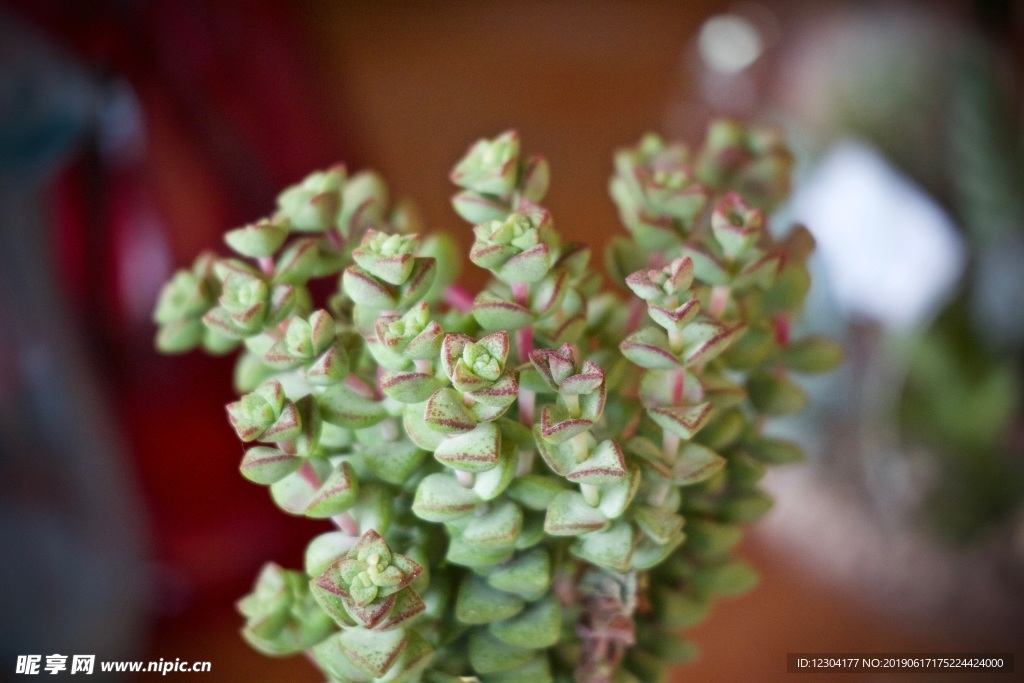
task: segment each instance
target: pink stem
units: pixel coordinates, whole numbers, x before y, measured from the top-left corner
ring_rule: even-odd
[[[359,536],[359,525],[350,514],[343,512],[331,518],[335,525],[342,531],[350,536]],[[314,490],[318,490],[322,486],[323,482],[309,461],[305,461],[299,469],[298,473]]]
[[[723,286],[714,286],[711,291],[710,312],[714,317],[720,319],[725,310],[730,294],[730,288]]]
[[[520,422],[528,428],[532,428],[534,423],[535,409],[535,392],[520,386],[518,396],[518,406]]]
[[[630,303],[629,315],[627,323],[627,329],[631,332],[637,330],[641,325],[646,308],[643,301],[639,299],[633,299]]]
[[[444,301],[452,308],[464,313],[472,312],[474,299],[467,291],[457,285],[449,285],[444,292]]]
[[[326,236],[328,241],[331,246],[340,251],[344,248],[345,243],[343,238],[337,230],[332,229],[327,231]]]
[[[259,266],[266,277],[272,277],[274,273],[274,262],[272,257],[259,257],[258,262]]]
[[[784,347],[788,346],[790,337],[790,320],[788,315],[781,314],[773,317],[773,329],[775,341],[780,347]]]
[[[372,387],[367,384],[361,379],[355,375],[351,374],[345,379],[345,384],[354,389],[368,399],[381,398],[376,387]]]
[[[332,517],[331,518],[335,525],[346,534],[354,537],[360,534],[359,526],[355,519],[347,512],[343,512]]]
[[[529,326],[516,331],[516,345],[520,363],[525,363],[529,361],[529,356],[533,349],[533,326]],[[512,292],[515,302],[524,308],[528,308],[528,285],[525,283],[511,283]]]
[[[322,485],[322,481],[308,460],[301,465],[297,473],[314,489],[319,489]]]
[[[678,406],[682,404],[683,397],[685,386],[685,372],[681,370],[676,371],[673,379],[672,392],[672,403],[674,406]]]

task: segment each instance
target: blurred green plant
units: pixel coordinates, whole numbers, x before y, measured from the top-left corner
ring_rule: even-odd
[[[630,235],[614,241],[606,256],[611,276],[634,296],[603,288],[585,245],[563,242],[542,202],[548,186],[549,169],[542,157],[523,158],[515,131],[477,142],[452,173],[455,211],[476,227],[469,259],[495,277],[475,299],[451,284],[459,268],[450,240],[442,236],[421,240],[412,212],[391,206],[379,177],[335,167],[282,192],[272,217],[227,233],[226,244],[249,261],[204,255],[166,285],[156,309],[157,347],[166,352],[240,350],[234,379],[241,398],[227,407],[230,423],[249,448],[240,465],[244,477],[268,487],[275,502],[289,514],[333,520],[335,527],[310,541],[302,571],[267,565],[252,592],[239,603],[246,641],[271,656],[306,651],[331,680],[342,682],[661,681],[668,665],[694,656],[675,632],[703,620],[715,598],[743,593],[756,583],[756,573],[732,553],[746,525],[766,514],[772,501],[757,485],[767,466],[801,460],[797,445],[763,435],[765,418],[799,411],[806,398],[790,373],[828,371],[841,360],[841,349],[824,338],[789,339],[807,290],[810,236],[797,227],[781,245],[770,237],[766,217],[788,194],[791,158],[775,132],[724,121],[715,123],[697,154],[652,135],[617,154],[611,192]],[[317,278],[338,278],[339,290],[319,309],[307,285]]]
[[[907,343],[908,376],[900,410],[908,439],[929,446],[936,472],[925,502],[925,522],[943,538],[964,544],[983,537],[986,531],[1019,515],[1024,505],[1024,375],[1024,277],[1020,266],[1024,253],[1024,199],[1020,191],[1024,178],[1024,125],[1002,80],[994,48],[982,42],[966,40],[954,51],[944,126],[949,201],[971,250],[968,271],[954,299],[925,333]]]

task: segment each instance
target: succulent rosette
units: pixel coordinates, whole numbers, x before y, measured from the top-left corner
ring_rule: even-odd
[[[708,195],[707,189],[695,180],[686,149],[681,144],[666,145],[658,135],[650,134],[645,136],[636,147],[620,150],[615,157],[616,174],[610,182],[610,192],[617,203],[623,222],[642,246],[648,249],[660,249],[678,243],[680,237],[688,232],[704,206]]]
[[[157,346],[163,353],[182,353],[200,345],[212,353],[225,353],[237,344],[236,339],[204,324],[203,319],[207,312],[215,306],[221,290],[221,285],[214,272],[215,256],[207,251],[198,256],[191,268],[177,271],[170,281],[165,284],[160,293],[153,317],[159,329],[156,341]]]
[[[507,332],[496,332],[474,341],[466,335],[454,334],[446,335],[441,349],[441,366],[456,390],[473,400],[488,406],[507,408],[515,399],[518,389],[518,383],[514,374],[506,369],[510,343]]]
[[[268,564],[262,570],[251,593],[238,602],[239,612],[247,619],[241,633],[253,646],[275,655],[282,656],[301,652],[321,642],[334,631],[334,623],[315,602],[310,592],[307,578],[303,572],[285,570],[274,564]]]
[[[314,172],[297,184],[285,189],[277,198],[279,216],[288,219],[293,230],[304,232],[324,232],[335,228],[343,202],[343,193],[347,174],[344,166],[336,166],[324,171]]]
[[[750,126],[734,121],[720,120],[712,123],[709,127],[706,144],[695,164],[696,175],[701,182],[718,187],[724,186],[739,193],[755,206],[765,210],[771,210],[777,207],[790,192],[790,180],[794,159],[779,131],[770,127]]]
[[[517,178],[520,149],[520,141],[517,131],[508,131],[493,139],[482,139],[476,142],[465,156],[455,167],[450,176],[452,182],[459,186],[478,193],[502,196],[509,195],[515,188]]]
[[[504,282],[536,283],[546,276],[551,267],[558,244],[557,235],[554,231],[549,213],[538,207],[529,207],[511,214],[504,220],[494,220],[474,227],[475,240],[470,251],[470,259],[477,265],[492,271]]]

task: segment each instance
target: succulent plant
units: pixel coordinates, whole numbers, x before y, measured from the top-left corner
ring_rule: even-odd
[[[757,485],[767,465],[797,461],[800,447],[763,434],[764,417],[797,411],[806,400],[791,372],[822,372],[838,364],[842,352],[828,339],[790,339],[807,287],[806,232],[779,244],[770,236],[764,211],[780,202],[788,186],[789,156],[773,132],[729,122],[715,124],[707,144],[695,156],[652,135],[618,154],[611,191],[631,236],[612,243],[607,260],[617,288],[605,288],[589,266],[589,248],[561,240],[542,202],[550,176],[541,157],[522,158],[516,132],[477,142],[453,171],[455,211],[475,225],[470,260],[494,275],[490,285],[474,298],[449,284],[457,267],[449,248],[411,233],[414,223],[401,209],[388,210],[385,187],[374,173],[348,177],[340,167],[315,174],[281,194],[278,214],[227,234],[227,246],[256,263],[206,256],[168,283],[155,314],[160,349],[178,353],[199,346],[219,353],[241,346],[236,379],[242,398],[227,407],[230,423],[250,447],[240,465],[244,477],[264,486],[287,513],[332,521],[334,527],[311,541],[301,571],[269,565],[239,607],[246,620],[244,635],[255,648],[276,656],[305,650],[331,680],[341,682],[655,681],[694,650],[678,641],[677,630],[701,621],[715,598],[749,590],[757,576],[732,553],[744,527],[766,513],[772,502]],[[315,308],[308,280],[339,276],[339,290],[323,308]]]

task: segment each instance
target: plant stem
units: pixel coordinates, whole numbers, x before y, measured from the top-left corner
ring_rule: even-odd
[[[472,311],[473,307],[473,297],[464,289],[456,285],[450,285],[444,291],[443,299],[450,307],[463,313],[468,313]]]
[[[458,481],[463,487],[470,488],[475,484],[475,473],[460,470],[456,470],[456,477]]]
[[[331,517],[332,521],[338,528],[349,536],[359,536],[359,525],[349,513],[345,512]],[[310,486],[313,490],[317,490],[322,486],[323,482],[311,463],[308,460],[299,467],[298,473]]]
[[[529,361],[529,355],[533,349],[533,329],[531,325],[516,331],[516,345],[520,363],[524,363]],[[512,292],[515,302],[525,308],[529,308],[528,295],[528,283],[511,283]]]
[[[589,452],[587,440],[587,433],[584,432],[571,438],[572,450],[577,463],[581,463],[589,457]]]
[[[675,463],[677,459],[680,441],[680,437],[667,429],[663,431],[663,456],[665,461],[670,465]]]
[[[586,502],[593,507],[596,507],[600,501],[600,494],[598,488],[592,484],[580,484],[581,491]]]
[[[525,427],[532,428],[534,423],[535,409],[535,392],[524,387],[520,383],[518,397],[518,405],[520,421]]]
[[[711,315],[717,319],[721,319],[726,307],[731,294],[731,290],[728,286],[717,285],[712,287],[709,307]]]
[[[345,512],[332,516],[332,521],[339,529],[349,536],[357,538],[360,534],[359,525],[349,513]]]
[[[627,323],[627,331],[632,332],[638,329],[642,323],[647,309],[642,299],[635,298],[630,302],[629,309],[629,315]]]
[[[564,402],[571,417],[579,417],[580,413],[579,396],[576,394],[568,394],[566,395],[560,395]]]
[[[263,274],[269,277],[273,276],[275,267],[273,257],[260,257],[258,260],[258,264]]]
[[[519,457],[516,475],[517,477],[529,474],[532,469],[534,460],[535,450],[530,449],[519,450],[518,459]]]

